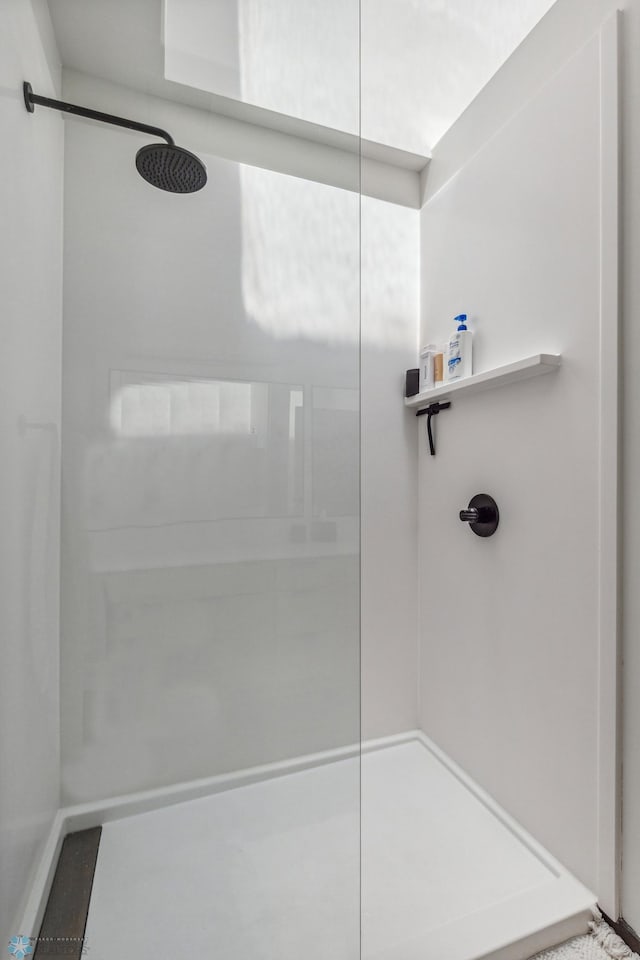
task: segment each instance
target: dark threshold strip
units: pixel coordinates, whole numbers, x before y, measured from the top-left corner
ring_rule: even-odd
[[[102,827],[97,827],[69,834],[64,839],[39,935],[35,947],[33,957],[42,960],[53,957],[80,960],[83,954],[83,944]]]
[[[609,925],[634,953],[640,954],[640,939],[631,926],[621,917],[616,921],[609,918],[605,913],[601,911],[605,920]]]

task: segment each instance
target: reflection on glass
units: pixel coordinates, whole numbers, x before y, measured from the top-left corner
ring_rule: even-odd
[[[113,397],[111,407],[111,426],[117,436],[130,437],[206,434],[231,434],[250,435],[257,433],[256,414],[261,415],[265,408],[266,385],[214,380],[171,380],[159,377],[147,378],[142,382],[125,383],[125,375],[114,374],[114,379],[120,379],[122,384]]]
[[[63,562],[63,769],[65,802],[74,803],[174,784],[353,744],[359,732],[358,419],[358,198],[347,191],[207,157],[214,193],[190,206],[162,206],[136,183],[115,184],[99,132],[76,124],[68,155],[78,158],[83,201],[69,206],[65,386],[65,550]],[[136,232],[123,236],[123,220],[135,213]],[[88,237],[83,231],[88,215],[102,226]],[[181,241],[167,245],[167,230]],[[108,186],[95,192],[96,176]],[[347,790],[357,811],[357,792]]]
[[[283,384],[179,378],[168,374],[140,375],[116,370],[111,377],[110,424],[114,439],[93,445],[87,455],[85,491],[87,529],[100,530],[224,519],[301,516],[304,504],[304,404],[302,387]]]
[[[346,356],[354,360],[359,336],[359,247],[353,240],[358,236],[360,208],[358,195],[323,184],[283,176],[272,171],[242,165],[241,169],[242,257],[242,294],[247,314],[261,329],[279,341],[296,338],[323,344],[348,345]],[[353,384],[358,374],[354,371],[348,383]],[[322,370],[320,383],[328,374]]]
[[[359,396],[357,390],[341,389],[313,388],[313,420],[312,433],[313,455],[313,517],[330,517],[357,516],[359,508],[359,491],[353,480],[358,475],[359,453]]]
[[[269,0],[268,5],[262,0],[164,0],[164,73],[168,79],[354,134],[358,131],[359,19],[357,3],[338,0]]]
[[[241,0],[165,0],[165,77],[174,81],[348,133],[358,132],[358,5],[340,0]],[[554,4],[553,0],[398,0],[366,0],[361,9],[361,135],[366,139],[426,156],[525,37]]]

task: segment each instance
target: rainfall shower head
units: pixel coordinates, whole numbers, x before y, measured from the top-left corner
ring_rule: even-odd
[[[30,84],[26,81],[23,85],[24,102],[28,112],[33,113],[37,104],[72,114],[149,134],[163,139],[167,143],[155,143],[144,146],[136,153],[136,167],[141,176],[150,184],[160,189],[173,193],[193,193],[203,188],[207,181],[206,168],[199,158],[185,149],[177,146],[170,135],[162,129],[68,103],[34,94]]]
[[[155,187],[174,193],[189,193],[199,191],[207,181],[206,169],[198,157],[185,149],[169,143],[159,143],[143,146],[136,155],[136,167],[141,176]]]

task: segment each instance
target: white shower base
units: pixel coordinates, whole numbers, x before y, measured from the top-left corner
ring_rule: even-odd
[[[234,777],[223,780],[223,791],[104,823],[85,938],[91,960],[109,960],[118,955],[154,957],[194,954],[228,960],[357,960],[362,916],[362,956],[369,960],[476,960],[483,957],[518,960],[585,930],[595,897],[550,857],[420,733],[364,747],[361,761],[351,756],[234,787]],[[360,903],[360,776],[362,816],[362,879]]]

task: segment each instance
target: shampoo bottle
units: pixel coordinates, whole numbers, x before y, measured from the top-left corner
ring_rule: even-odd
[[[455,318],[456,330],[449,339],[447,351],[445,376],[447,381],[454,381],[472,375],[472,334],[466,326],[467,314],[461,314]]]

